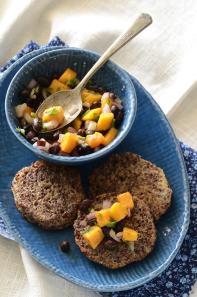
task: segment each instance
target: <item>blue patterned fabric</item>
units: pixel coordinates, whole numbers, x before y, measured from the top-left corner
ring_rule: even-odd
[[[108,297],[188,297],[192,286],[197,278],[197,153],[188,146],[181,143],[181,147],[185,161],[188,175],[191,197],[191,219],[189,229],[179,252],[174,260],[166,271],[152,281],[141,287],[131,290],[122,292],[110,293],[103,293],[103,296]],[[24,55],[41,47],[35,42],[31,41],[9,61],[5,65],[0,68],[0,72],[3,72],[7,69],[18,59]],[[55,37],[45,46],[65,46],[65,44],[59,37]],[[0,217],[0,234],[9,238],[11,237],[2,219]]]

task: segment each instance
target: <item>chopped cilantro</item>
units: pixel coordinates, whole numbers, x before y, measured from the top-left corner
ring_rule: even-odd
[[[23,136],[25,136],[25,130],[19,127],[17,128],[16,129],[17,133],[18,132]]]
[[[109,222],[108,224],[105,225],[109,228],[114,228],[115,227],[117,222],[115,221],[111,221],[113,222]]]
[[[112,122],[112,126],[110,127],[114,128],[115,126],[115,119],[113,119]]]
[[[86,87],[88,87],[94,84],[93,80],[90,79],[87,83]]]
[[[35,112],[31,112],[31,116],[32,118],[36,118],[36,113]]]
[[[99,119],[99,115],[95,113],[93,114],[94,120],[95,121],[97,122]]]
[[[79,82],[78,79],[74,78],[76,79],[72,79],[67,81],[67,85],[72,88],[74,88],[78,83]]]
[[[44,112],[48,115],[57,115],[58,114],[58,110],[55,108],[53,108],[47,111]]]
[[[89,113],[90,109],[89,109],[85,111],[82,115],[82,117]]]

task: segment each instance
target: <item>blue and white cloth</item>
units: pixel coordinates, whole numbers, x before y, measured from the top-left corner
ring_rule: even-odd
[[[196,152],[185,144],[180,143],[187,169],[191,196],[191,216],[190,225],[188,231],[181,248],[176,257],[168,268],[159,276],[150,282],[138,288],[131,290],[122,292],[110,293],[103,293],[103,296],[108,297],[187,297],[193,285],[197,278],[197,152]],[[32,51],[41,48],[38,44],[32,41],[31,41],[9,61],[4,66],[0,68],[0,72],[2,73],[12,65],[18,59],[24,55]],[[55,37],[45,46],[67,46],[59,37]],[[10,239],[11,237],[2,219],[0,217],[0,234]]]

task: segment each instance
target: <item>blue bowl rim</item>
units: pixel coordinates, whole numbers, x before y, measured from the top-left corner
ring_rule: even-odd
[[[35,154],[41,158],[52,162],[65,164],[72,165],[80,165],[103,157],[107,154],[114,150],[124,139],[128,134],[134,122],[137,110],[137,99],[135,89],[133,84],[127,72],[119,66],[110,60],[107,63],[108,66],[117,73],[121,72],[121,76],[125,77],[126,84],[129,84],[131,88],[131,92],[133,96],[132,100],[133,112],[128,115],[128,119],[125,126],[124,131],[122,131],[121,135],[118,134],[116,138],[112,141],[110,145],[105,147],[98,151],[84,156],[70,157],[49,154],[42,151],[36,148],[31,144],[21,135],[17,132],[15,127],[13,126],[10,118],[8,109],[9,105],[10,92],[12,91],[12,86],[19,73],[23,72],[25,68],[32,64],[36,60],[43,57],[47,54],[54,55],[61,53],[63,54],[70,51],[79,52],[84,52],[99,59],[100,55],[93,51],[75,48],[75,47],[67,47],[65,48],[60,48],[44,52],[34,57],[25,63],[17,72],[12,79],[9,86],[6,94],[5,103],[5,112],[7,121],[10,128],[12,132],[18,140]]]
[[[171,254],[167,259],[165,263],[146,277],[134,282],[133,286],[129,285],[118,285],[112,286],[108,289],[102,286],[98,287],[93,287],[86,283],[82,284],[80,280],[73,278],[68,275],[66,279],[74,283],[93,290],[109,292],[114,291],[122,291],[135,288],[144,284],[149,281],[150,281],[164,271],[170,264],[176,255],[179,250],[184,239],[189,226],[190,202],[190,193],[187,175],[186,167],[183,156],[180,146],[172,129],[166,117],[159,106],[148,92],[143,87],[143,91],[148,95],[150,101],[155,108],[160,114],[163,122],[168,126],[169,134],[173,141],[174,142],[178,157],[182,166],[182,172],[184,187],[185,212],[185,217],[181,232],[175,248]],[[9,230],[13,237],[24,247],[28,250],[31,255],[45,267],[55,272],[60,276],[65,279],[65,275],[61,275],[59,272],[54,269],[53,265],[51,265],[41,257],[37,257],[38,253],[36,249],[32,249],[32,247],[26,242],[25,242],[16,228],[12,223],[7,215],[6,211],[0,207],[0,213],[2,217],[5,221],[7,226],[9,226]],[[24,57],[22,57],[9,68],[3,75],[0,80],[0,86],[6,78],[7,74],[11,73],[15,66],[20,64]],[[130,76],[140,88],[142,88],[141,84],[135,78],[130,75]],[[37,50],[38,53],[41,50]]]

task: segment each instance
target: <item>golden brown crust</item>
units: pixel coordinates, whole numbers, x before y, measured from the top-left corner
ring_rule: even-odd
[[[74,219],[76,218],[78,205],[84,198],[84,196],[80,176],[77,170],[71,167],[60,166],[48,163],[42,160],[38,160],[31,165],[20,170],[15,176],[12,183],[12,189],[16,205],[18,209],[21,213],[29,222],[37,224],[45,229],[62,229],[73,224]]]
[[[143,159],[138,155],[129,152],[122,154],[112,154],[105,163],[95,169],[89,177],[90,193],[91,191],[92,196],[114,191],[118,193],[129,191],[140,199],[148,203],[152,214],[157,221],[163,213],[164,214],[170,206],[171,202],[172,191],[169,186],[163,170],[157,167],[150,162]]]

